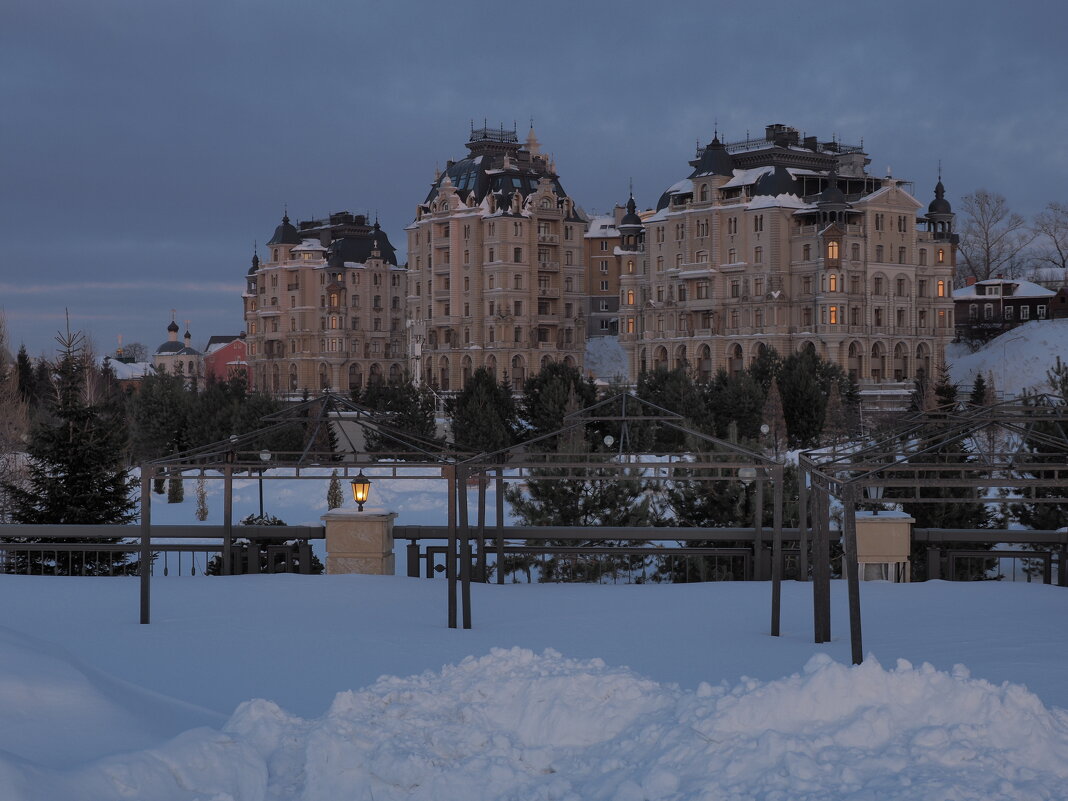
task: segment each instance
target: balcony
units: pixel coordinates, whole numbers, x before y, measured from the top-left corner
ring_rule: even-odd
[[[559,298],[561,293],[560,288],[548,287],[539,287],[538,294],[540,297],[555,298]]]
[[[538,232],[538,243],[555,244],[559,243],[559,236],[556,234]]]
[[[558,261],[544,261],[538,260],[538,271],[545,271],[554,272],[560,270],[560,265]]]
[[[299,291],[300,287],[299,283],[291,283],[286,286],[287,291]]]

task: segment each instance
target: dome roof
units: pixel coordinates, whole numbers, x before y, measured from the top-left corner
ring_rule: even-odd
[[[820,195],[817,204],[822,207],[827,206],[846,206],[846,199],[844,194],[837,184],[837,174],[832,171],[828,178],[828,183]]]
[[[703,175],[720,175],[729,177],[733,175],[733,159],[717,136],[703,149],[700,156],[691,163],[694,167],[691,178]]]
[[[248,271],[248,275],[252,275],[256,273],[259,269],[260,261],[257,254],[254,253],[252,260],[251,265]]]
[[[171,354],[175,354],[182,350],[186,347],[182,342],[174,341],[168,341],[161,344],[156,350],[156,354],[160,355]]]
[[[791,194],[800,197],[801,191],[797,182],[784,167],[776,166],[774,170],[763,175],[756,181],[753,191],[754,195],[776,196],[784,194]]]
[[[292,244],[300,244],[301,238],[295,226],[292,225],[287,214],[283,216],[281,224],[277,226],[272,237],[268,242],[267,245]]]
[[[179,331],[179,327],[176,322],[172,320],[170,324],[166,327],[168,332],[176,333]]]
[[[940,179],[935,188],[935,198],[930,204],[928,210],[928,214],[952,214],[951,205],[944,197],[945,191],[943,184]]]
[[[627,214],[621,220],[619,224],[619,228],[626,227],[643,226],[640,218],[636,213],[636,205],[632,195],[627,202]]]

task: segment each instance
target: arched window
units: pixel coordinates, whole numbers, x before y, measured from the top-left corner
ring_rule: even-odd
[[[839,242],[833,240],[828,242],[827,243],[827,259],[839,259]]]
[[[702,184],[700,189],[699,198],[700,202],[706,202],[709,198],[709,189],[707,184]]]
[[[828,276],[829,284],[828,288],[830,292],[838,292],[838,278],[836,274],[832,273]]]
[[[635,301],[635,293],[633,289],[629,289],[627,292],[627,299],[626,301],[627,305],[634,305]]]
[[[941,264],[945,262],[945,252],[943,248],[939,248],[937,252],[937,263]]]
[[[939,279],[937,282],[937,297],[945,297],[945,280]],[[941,255],[941,249],[940,252]]]

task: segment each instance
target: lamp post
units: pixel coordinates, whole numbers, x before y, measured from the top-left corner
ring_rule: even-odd
[[[259,516],[261,524],[263,523],[264,512],[263,499],[263,480],[264,468],[261,466],[259,473],[260,473],[259,482]],[[271,452],[265,448],[259,452],[259,458],[264,465],[270,461],[271,457]]]
[[[351,485],[354,501],[357,503],[358,511],[363,511],[363,504],[367,501],[371,482],[363,473],[361,468],[359,475],[351,481]]]

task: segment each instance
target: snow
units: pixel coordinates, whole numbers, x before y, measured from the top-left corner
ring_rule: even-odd
[[[779,207],[801,209],[807,209],[816,208],[811,204],[807,204],[796,195],[784,193],[776,196],[762,195],[755,196],[747,203],[747,208],[752,209]]]
[[[121,362],[115,359],[107,358],[106,361],[118,380],[126,380],[139,379],[151,374],[154,370],[154,366],[148,362],[139,362],[127,363]]]
[[[988,279],[969,286],[962,287],[954,290],[952,294],[954,299],[982,298],[985,300],[996,299],[1000,300],[1004,297],[1015,298],[1047,298],[1055,296],[1056,292],[1033,282],[1020,279]],[[1002,291],[1001,295],[978,295],[977,290],[978,285],[987,286],[1007,286],[1013,288],[1011,292]]]
[[[627,355],[617,336],[597,336],[586,339],[585,366],[587,373],[597,379],[609,382],[616,381],[624,381],[629,373]]]
[[[775,168],[774,166],[762,166],[748,169],[734,169],[732,178],[722,185],[722,189],[744,186],[753,184],[764,175],[773,172]]]
[[[844,583],[833,582],[834,642],[811,644],[810,585],[785,583],[782,639],[767,636],[769,584],[757,582],[665,586],[474,585],[472,631],[444,628],[444,582],[396,577],[292,575],[158,580],[154,585],[154,623],[136,623],[137,583],[134,579],[60,579],[1,575],[0,604],[21,610],[0,629],[0,796],[7,800],[150,798],[161,801],[372,798],[770,799],[1061,798],[1068,769],[1068,690],[1061,679],[1068,648],[1063,589],[1038,585],[984,583],[864,584],[865,638],[872,653],[861,667],[847,666]]]
[[[953,381],[970,386],[978,374],[993,378],[996,390],[1009,395],[1021,394],[1024,390],[1041,393],[1050,391],[1046,373],[1055,363],[1058,356],[1063,360],[1068,352],[1068,318],[1062,319],[1032,321],[1016,327],[995,338],[974,353],[969,353],[965,345],[953,344],[947,347],[947,357]]]

